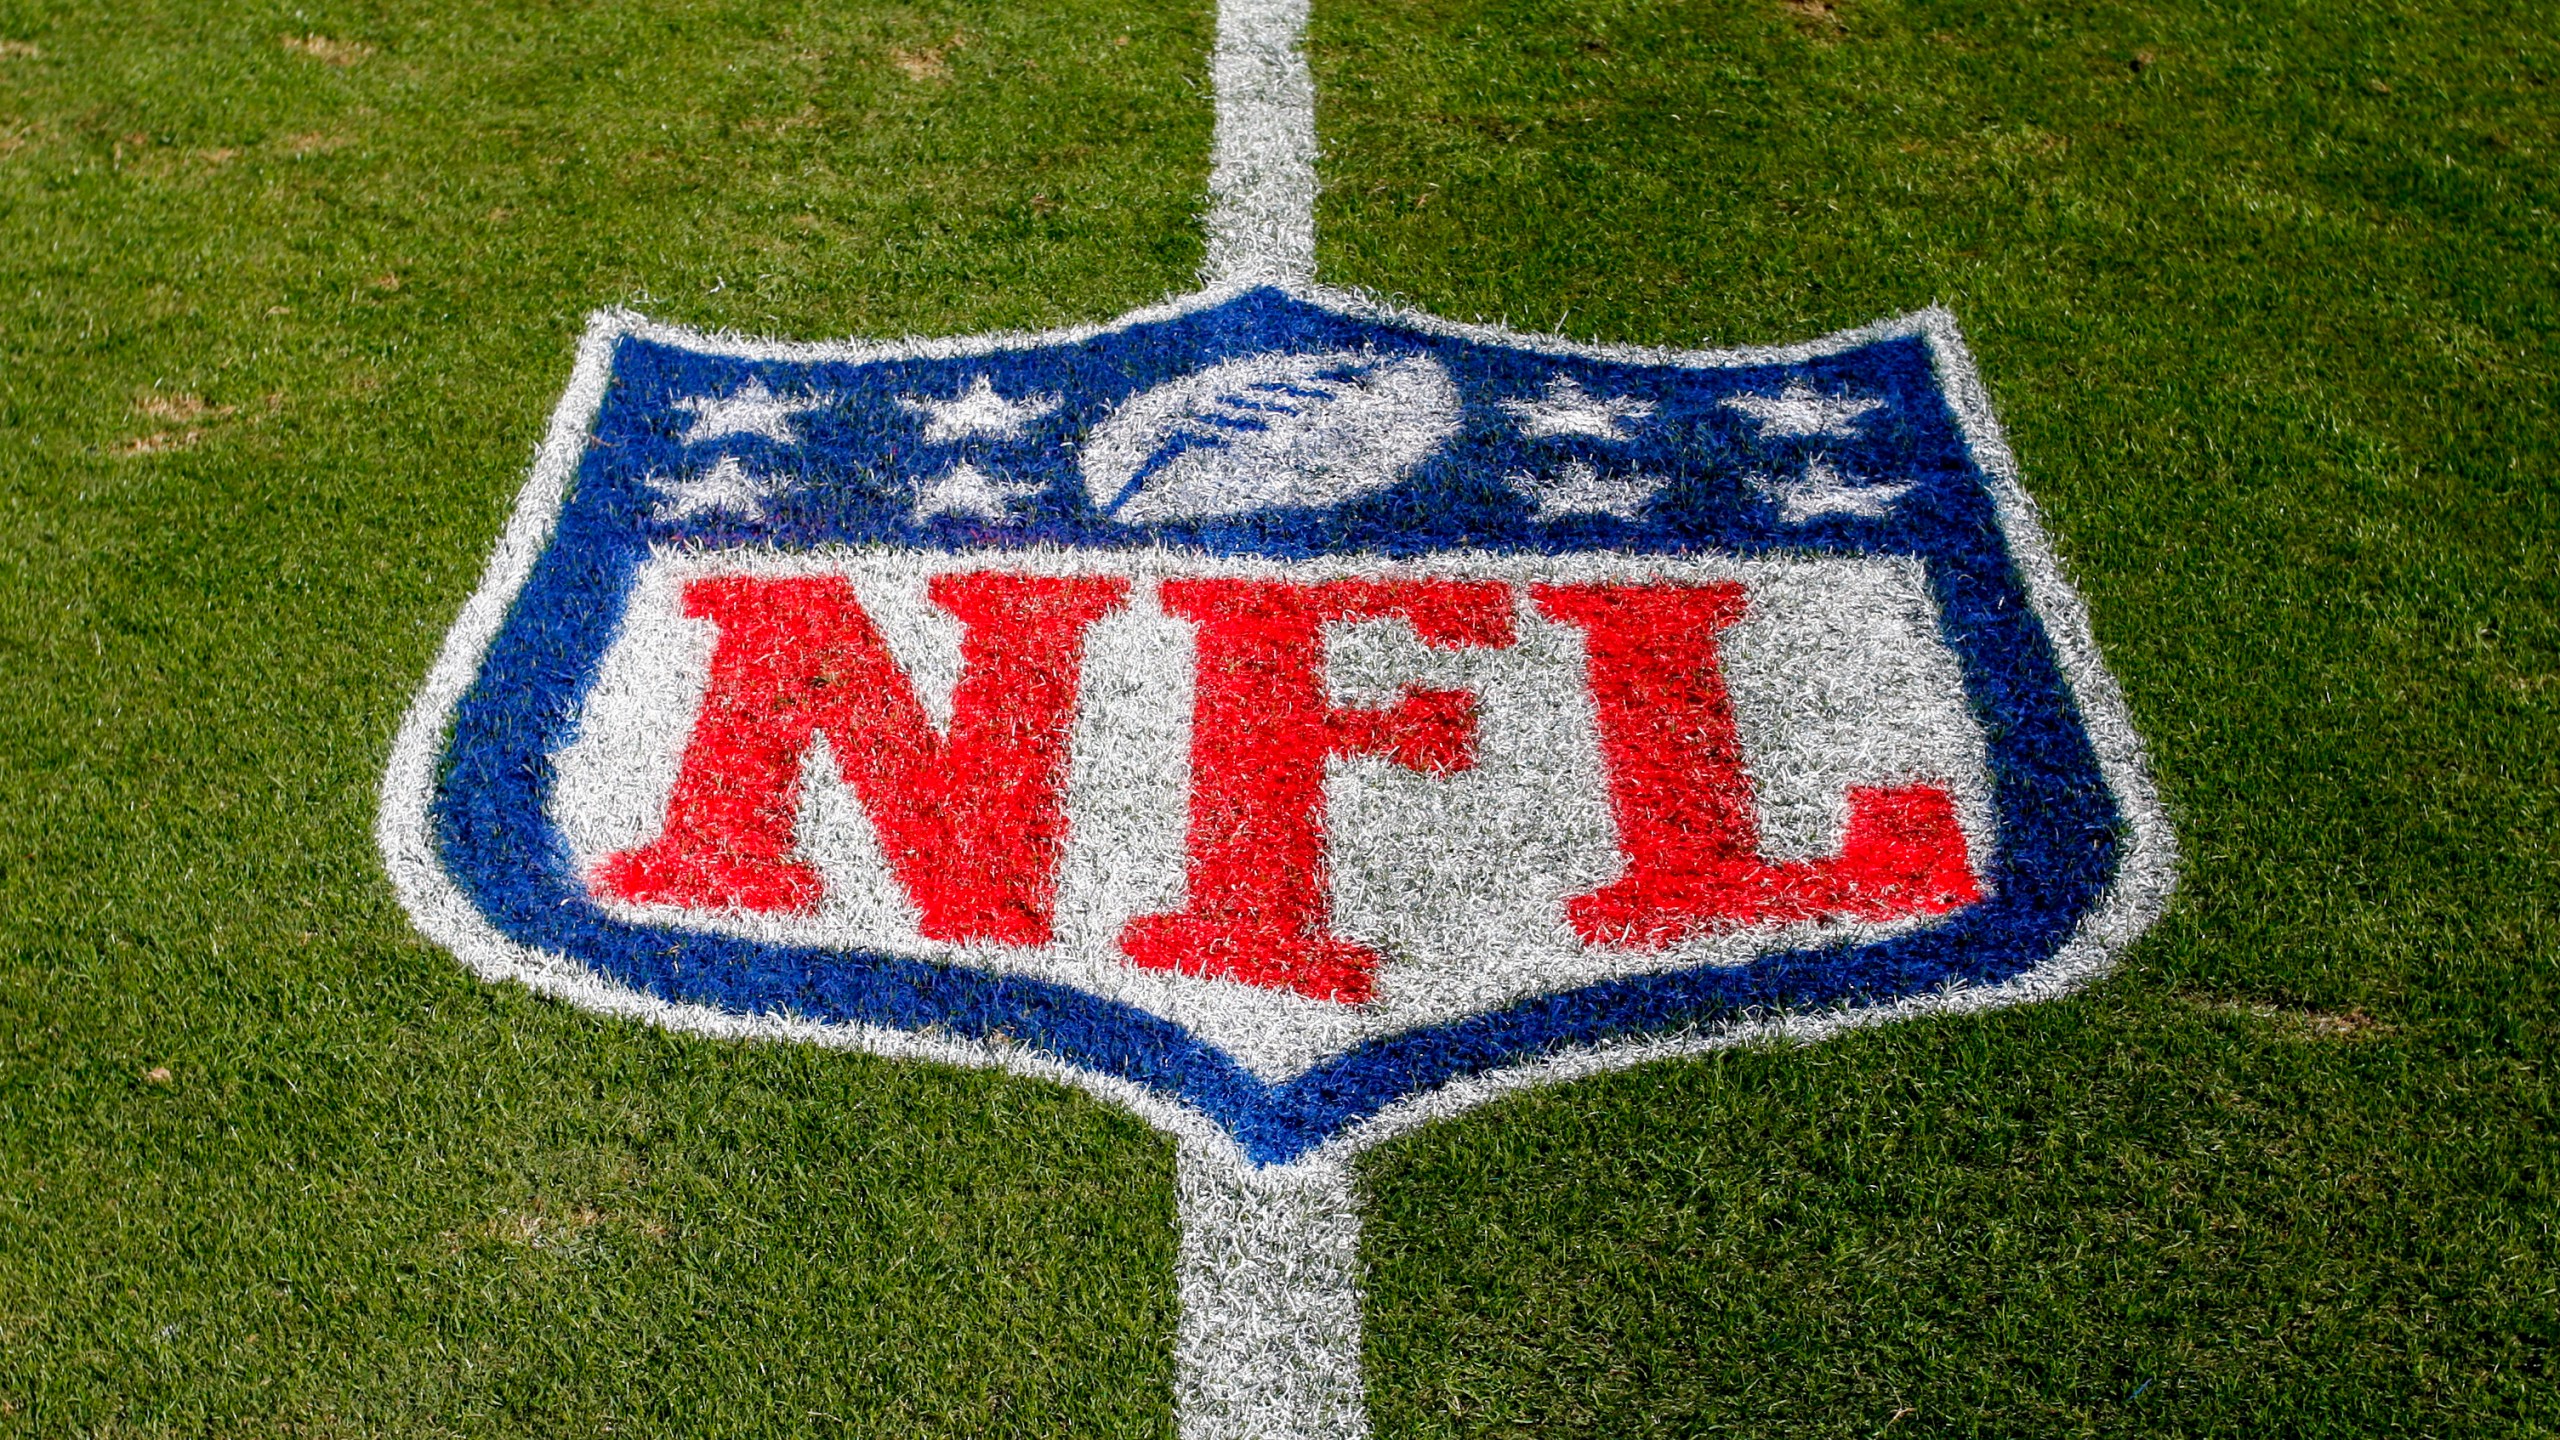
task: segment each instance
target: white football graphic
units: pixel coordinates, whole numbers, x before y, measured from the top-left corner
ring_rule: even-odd
[[[1442,366],[1430,358],[1344,350],[1311,354],[1273,353],[1235,359],[1139,393],[1102,420],[1080,456],[1081,473],[1093,505],[1123,523],[1144,524],[1294,507],[1325,508],[1398,483],[1459,429],[1462,407],[1458,389]]]

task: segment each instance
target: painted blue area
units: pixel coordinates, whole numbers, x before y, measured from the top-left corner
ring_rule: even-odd
[[[1188,1101],[1226,1125],[1258,1160],[1283,1161],[1407,1094],[1563,1047],[1713,1023],[1743,1010],[1885,1002],[1949,983],[1996,984],[2051,957],[2115,877],[2126,837],[2084,727],[1997,527],[1987,480],[1966,448],[1921,340],[1897,337],[1795,365],[1704,369],[1556,357],[1344,316],[1274,290],[1070,344],[961,358],[839,362],[747,361],[627,338],[559,526],[457,710],[433,811],[445,866],[489,920],[518,942],[566,954],[665,1000],[1013,1040]],[[1366,1043],[1280,1085],[1266,1084],[1180,1026],[1068,986],[877,954],[779,946],[611,919],[589,901],[546,814],[552,769],[649,546],[666,542],[793,547],[852,542],[939,548],[1186,546],[1220,556],[1410,555],[1445,549],[1522,553],[1899,554],[1922,559],[1988,745],[2000,837],[1986,900],[1937,927],[1876,943],[1790,951],[1751,962],[1613,980]],[[1244,354],[1345,349],[1430,356],[1448,369],[1465,399],[1462,431],[1401,484],[1336,507],[1158,526],[1122,525],[1088,504],[1074,456],[1091,428],[1138,390]],[[1640,522],[1584,514],[1542,524],[1511,477],[1575,462],[1668,477]],[[1500,401],[1536,398],[1561,374],[1596,396],[1642,399],[1655,409],[1624,441],[1522,438]],[[1050,395],[1060,402],[1016,439],[929,444],[906,397],[952,398],[984,375],[1005,396]],[[712,516],[661,524],[652,479],[701,473],[724,457],[793,483],[758,522]],[[1790,381],[1884,400],[1851,438],[1773,439],[1722,401],[1737,394],[1776,395]],[[797,445],[742,434],[686,445],[683,397],[731,394],[753,376],[777,394],[825,396],[827,405],[796,417]],[[1816,455],[1851,479],[1912,485],[1884,518],[1830,515],[1790,525],[1750,478],[1797,476]],[[910,516],[916,485],[962,459],[1023,492],[1010,523]]]

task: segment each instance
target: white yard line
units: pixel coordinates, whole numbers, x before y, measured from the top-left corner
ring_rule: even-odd
[[[1350,1165],[1330,1162],[1269,1167],[1243,1166],[1213,1148],[1183,1144],[1176,1174],[1180,1317],[1176,1345],[1176,1415],[1179,1440],[1362,1440],[1369,1434],[1361,1370],[1360,1199]]]
[[[1260,284],[1305,285],[1314,279],[1314,211],[1317,192],[1314,84],[1302,47],[1309,0],[1222,0],[1211,70],[1215,99],[1215,119],[1202,282],[1211,289]]]

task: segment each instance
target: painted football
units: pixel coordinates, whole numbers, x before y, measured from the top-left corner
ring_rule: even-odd
[[[1461,395],[1445,369],[1429,357],[1337,349],[1329,352],[1261,354],[1231,360],[1138,393],[1103,419],[1079,457],[1082,476],[1092,503],[1124,524],[1149,524],[1287,508],[1328,508],[1399,483],[1451,436],[1461,423]]]

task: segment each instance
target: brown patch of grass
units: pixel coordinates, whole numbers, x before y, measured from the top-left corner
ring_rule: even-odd
[[[162,1065],[152,1067],[143,1073],[143,1077],[147,1082],[156,1085],[168,1085],[174,1083],[174,1075],[170,1067]]]
[[[377,52],[374,46],[364,42],[332,38],[314,33],[296,37],[283,37],[280,43],[288,50],[339,68],[352,67]]]
[[[33,42],[14,40],[0,40],[0,59],[34,59],[42,57],[43,52],[40,46]]]
[[[918,82],[937,81],[948,78],[949,72],[947,57],[950,52],[964,47],[966,43],[964,32],[956,30],[940,45],[910,49],[893,48],[887,53],[892,65],[910,80]]]
[[[1824,38],[1834,38],[1845,32],[1845,25],[1830,0],[1779,0],[1780,5],[1803,31]]]
[[[225,418],[236,412],[237,406],[209,404],[199,396],[188,393],[166,395],[151,391],[136,400],[134,410],[146,417],[165,424],[187,424],[203,420]]]
[[[501,1212],[480,1227],[489,1236],[507,1243],[540,1250],[557,1249],[574,1243],[605,1218],[601,1212],[589,1207],[580,1207],[555,1215],[539,1201],[527,1210]]]
[[[232,147],[214,147],[182,150],[155,146],[147,136],[127,135],[116,144],[115,153],[118,161],[129,163],[136,174],[157,178],[179,177],[209,173],[220,169],[238,158],[242,152]]]
[[[144,456],[190,449],[207,437],[208,427],[237,413],[236,405],[212,405],[192,393],[164,394],[148,391],[135,398],[134,411],[161,428],[127,439],[114,447],[114,453],[124,456]]]
[[[2343,1012],[2329,1012],[2306,1010],[2286,1012],[2291,1022],[2311,1034],[2335,1038],[2352,1038],[2372,1033],[2387,1033],[2392,1027],[2357,1006]]]
[[[2258,1002],[2200,999],[2202,1007],[2220,1014],[2248,1018],[2303,1037],[2344,1040],[2389,1033],[2393,1027],[2358,1006],[2342,1011],[2328,1011]]]
[[[301,158],[333,152],[353,144],[353,138],[343,134],[324,132],[305,132],[286,136],[281,143],[286,153],[294,158]]]
[[[204,431],[197,427],[178,431],[155,432],[130,438],[115,447],[115,453],[121,456],[146,456],[191,448],[204,438]]]
[[[750,133],[765,135],[781,135],[794,130],[818,125],[823,119],[822,112],[812,103],[806,103],[788,115],[754,117],[740,122],[740,128]]]

